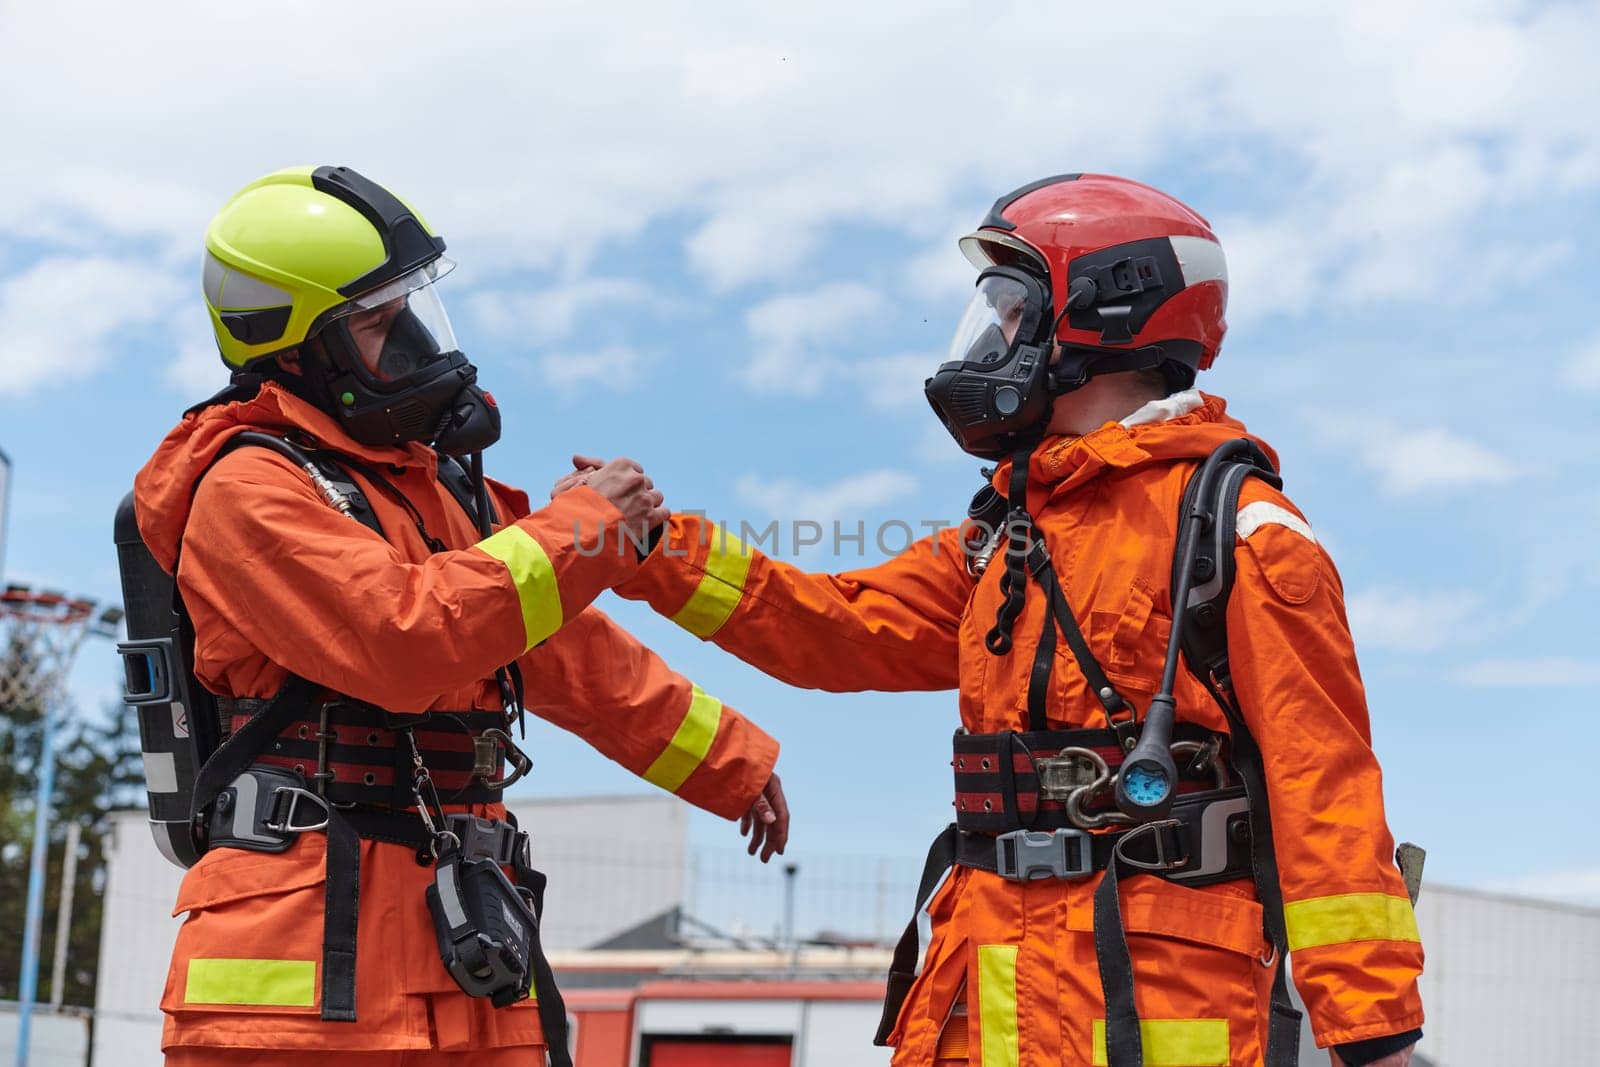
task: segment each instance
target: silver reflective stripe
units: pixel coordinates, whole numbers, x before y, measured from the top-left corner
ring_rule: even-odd
[[[218,309],[243,310],[292,305],[292,294],[233,269],[227,269],[222,281],[218,297],[214,304]]]
[[[232,836],[238,839],[273,845],[281,845],[281,838],[256,833],[254,828],[259,784],[251,774],[247,772],[235,779],[233,786],[235,790],[235,800],[233,814]]]
[[[468,923],[458,894],[457,873],[458,868],[450,868],[447,877],[436,879],[441,904],[445,912],[446,919],[452,930],[460,929]]]
[[[173,834],[185,834],[189,833],[187,822],[179,823],[163,822],[152,819],[150,823],[157,848],[161,855],[171,863],[181,868],[188,868],[191,864],[180,858],[173,844]]]
[[[1249,802],[1247,798],[1241,797],[1235,799],[1215,802],[1207,806],[1202,815],[1200,835],[1201,854],[1199,867],[1191,871],[1166,873],[1166,878],[1176,881],[1214,874],[1221,871],[1226,867],[1228,855],[1228,819],[1235,814],[1243,814],[1249,812]]]
[[[174,753],[142,752],[147,789],[149,793],[172,794],[179,792]]]
[[[1260,528],[1267,525],[1279,525],[1291,530],[1316,544],[1317,539],[1311,528],[1303,519],[1279,505],[1266,501],[1258,501],[1240,509],[1237,514],[1236,529],[1239,538],[1247,539]]]
[[[1171,236],[1169,240],[1179,264],[1185,286],[1192,286],[1209,281],[1220,281],[1226,284],[1228,276],[1225,260],[1220,244],[1211,239],[1189,236]]]
[[[208,302],[214,308],[220,304],[222,284],[228,268],[212,254],[207,252],[204,262],[203,273],[203,291]]]

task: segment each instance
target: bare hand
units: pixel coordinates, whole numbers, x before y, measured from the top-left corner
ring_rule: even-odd
[[[1409,1067],[1415,1047],[1414,1044],[1370,1063],[1366,1067]],[[1345,1067],[1342,1060],[1337,1053],[1330,1049],[1330,1058],[1332,1067]]]
[[[779,778],[774,772],[750,808],[740,820],[740,833],[750,838],[747,848],[748,855],[755,856],[759,848],[761,863],[767,863],[774,854],[782,854],[787,842],[790,816]]]
[[[652,481],[635,461],[623,457],[605,463],[594,457],[575,455],[573,459],[575,470],[557,481],[552,489],[551,497],[579,485],[587,485],[603,495],[622,513],[622,526],[639,544],[643,544],[649,533],[670,519],[670,510],[664,507],[663,494],[655,489]]]
[[[552,500],[560,493],[583,484],[587,484],[589,476],[600,469],[605,464],[602,459],[575,454],[572,458],[574,470],[558,478],[551,489],[550,496]]]

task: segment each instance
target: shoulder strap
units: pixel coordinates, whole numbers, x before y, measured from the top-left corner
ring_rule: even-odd
[[[197,769],[191,803],[191,817],[197,824],[205,811],[228,785],[266,750],[282,729],[306,708],[318,689],[304,678],[291,674],[282,689],[265,707],[234,733]],[[263,447],[278,453],[304,469],[335,507],[383,537],[384,531],[367,497],[331,454],[319,451],[313,456],[284,438],[255,431],[247,431],[234,436],[201,475],[202,479],[222,456],[243,447]],[[174,608],[184,620],[184,636],[192,642],[193,637],[187,614],[174,586]]]
[[[1228,720],[1231,736],[1231,757],[1246,790],[1251,812],[1251,862],[1258,899],[1262,905],[1264,933],[1274,952],[1274,974],[1269,1003],[1268,1033],[1263,1062],[1268,1067],[1293,1067],[1297,1063],[1301,1015],[1289,999],[1286,957],[1288,948],[1265,771],[1261,752],[1249,730],[1232,687],[1226,628],[1227,606],[1236,574],[1236,523],[1239,494],[1246,478],[1254,476],[1280,488],[1282,481],[1263,452],[1252,446],[1207,484],[1193,477],[1185,490],[1179,523],[1196,504],[1206,508],[1208,521],[1195,538],[1181,545],[1174,561],[1174,585],[1186,553],[1194,553],[1194,583],[1184,609],[1187,614],[1181,648],[1188,668],[1206,687]]]
[[[324,495],[330,505],[386,539],[385,532],[370,502],[348,472],[337,454],[323,450],[307,451],[286,437],[257,431],[244,431],[229,439],[212,462],[196,480],[194,488],[224,456],[243,447],[260,447],[276,452],[301,468]]]
[[[457,501],[475,525],[479,525],[476,488],[469,473],[455,457],[440,453],[438,461],[438,479]],[[491,500],[488,504],[490,524],[498,524],[499,518]]]
[[[1266,456],[1253,444],[1236,459],[1226,464],[1207,485],[1197,476],[1189,478],[1179,510],[1179,546],[1174,558],[1172,586],[1175,590],[1186,554],[1194,554],[1193,584],[1186,602],[1181,645],[1184,658],[1191,672],[1209,687],[1214,679],[1228,678],[1226,611],[1236,571],[1235,548],[1238,499],[1246,477],[1256,476],[1277,487],[1282,483]],[[1194,539],[1186,541],[1184,526],[1198,503],[1204,510],[1208,520]]]

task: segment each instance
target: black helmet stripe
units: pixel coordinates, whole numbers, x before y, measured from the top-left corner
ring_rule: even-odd
[[[349,167],[322,166],[312,173],[313,187],[346,203],[361,213],[380,234],[387,257],[377,268],[339,288],[341,295],[352,297],[394,280],[432,261],[445,251],[445,243],[442,238],[431,236],[408,207],[387,190]]]
[[[1075,181],[1082,177],[1082,173],[1070,173],[1051,176],[1024,185],[1002,196],[995,201],[989,213],[981,223],[979,228],[996,228],[1008,231],[1016,230],[1016,225],[1003,217],[1004,210],[1017,200],[1031,192],[1059,183]]]

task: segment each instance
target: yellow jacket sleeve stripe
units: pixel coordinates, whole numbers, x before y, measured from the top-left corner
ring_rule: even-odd
[[[723,707],[722,702],[708,695],[697,686],[693,686],[689,707],[682,721],[667,746],[642,775],[646,780],[670,792],[676,792],[702,762],[711,748],[721,721]]]
[[[222,1004],[308,1007],[315,1004],[316,961],[225,958],[193,958],[188,963],[184,1002],[191,1004]]]
[[[475,546],[506,565],[516,589],[525,627],[525,648],[531,648],[559,630],[563,621],[563,613],[555,569],[546,551],[534,537],[520,527],[512,524],[479,543]]]
[[[1144,1064],[1148,1067],[1225,1067],[1229,1063],[1230,1049],[1228,1019],[1147,1019],[1139,1021]],[[1106,1021],[1098,1019],[1093,1021],[1092,1042],[1092,1062],[1095,1067],[1107,1067]]]
[[[1290,951],[1354,942],[1383,940],[1405,942],[1420,942],[1420,937],[1411,903],[1407,898],[1377,893],[1357,893],[1307,899],[1286,904],[1284,910]]]
[[[702,639],[711,637],[725,624],[740,602],[753,558],[751,550],[739,539],[719,526],[711,528],[709,551],[702,578],[686,604],[672,617],[672,621]]]

